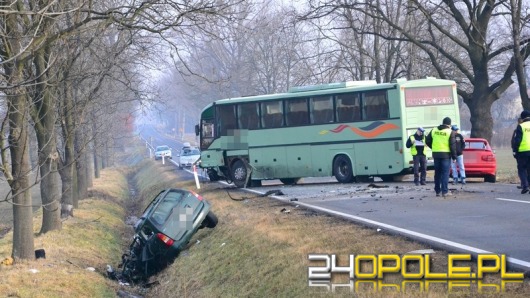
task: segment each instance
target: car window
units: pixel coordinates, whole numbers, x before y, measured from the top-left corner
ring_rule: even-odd
[[[165,190],[162,190],[149,204],[144,210],[142,217],[144,218],[148,215],[147,214],[153,206],[155,204],[162,198],[164,193],[165,193]]]
[[[167,146],[160,146],[158,147],[157,147],[156,151],[162,151],[169,150],[169,147]]]
[[[200,154],[199,150],[186,150],[185,152],[184,150],[183,156],[187,156],[198,155]]]
[[[466,148],[471,149],[487,149],[487,147],[486,143],[482,142],[466,142]]]
[[[157,206],[151,215],[150,219],[157,225],[163,225],[172,212],[174,207],[178,205],[183,196],[183,192],[170,191]]]

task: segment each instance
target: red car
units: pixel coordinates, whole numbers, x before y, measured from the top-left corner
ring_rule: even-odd
[[[496,157],[487,140],[480,138],[465,138],[465,148],[463,152],[466,178],[473,177],[483,177],[485,182],[496,183]]]

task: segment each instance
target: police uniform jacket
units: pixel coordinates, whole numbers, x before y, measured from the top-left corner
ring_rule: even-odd
[[[449,126],[445,125],[441,125],[436,128],[439,130],[444,130],[451,135],[449,136],[448,140],[449,152],[443,152],[435,151],[433,148],[432,153],[432,157],[434,158],[447,159],[453,158],[451,159],[456,159],[457,155],[456,140],[456,135],[455,131],[452,131]],[[426,138],[426,145],[432,149],[433,147],[433,136],[432,134],[435,129],[434,129],[429,132],[429,133]]]
[[[519,155],[530,156],[530,118],[525,118],[522,123],[518,125],[514,133],[512,140],[512,151]]]

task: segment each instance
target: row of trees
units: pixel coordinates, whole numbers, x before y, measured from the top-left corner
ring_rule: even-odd
[[[59,228],[61,204],[74,206],[85,194],[91,178],[110,155],[114,143],[124,132],[116,124],[128,121],[137,109],[156,99],[182,109],[199,111],[205,104],[220,98],[282,92],[292,86],[367,79],[385,82],[399,77],[420,78],[428,75],[458,81],[458,93],[469,110],[472,136],[492,138],[492,106],[515,80],[518,84],[523,106],[530,109],[523,66],[530,53],[530,15],[527,0],[442,0],[383,0],[365,1],[309,0],[296,6],[282,5],[285,1],[199,0],[182,1],[174,0],[68,1],[64,0],[0,1],[0,83],[3,111],[0,140],[1,169],[11,188],[11,195],[5,199],[13,204],[14,220],[13,257],[18,258],[33,258],[32,205],[29,188],[36,183],[28,178],[31,171],[30,152],[37,152],[35,167],[39,172],[43,212],[42,233]],[[173,59],[174,71],[156,88],[149,85],[154,73],[144,70],[164,64],[166,54]],[[164,109],[168,118],[184,123],[169,109]],[[95,164],[94,173],[88,171],[90,162]],[[36,151],[29,145],[36,139]]]
[[[523,104],[517,110],[530,109],[524,67],[530,53],[530,2],[521,0],[462,0],[458,1],[408,0],[341,1],[333,0],[310,0],[296,6],[281,6],[269,1],[265,3],[247,3],[238,7],[238,23],[212,25],[211,30],[220,38],[194,31],[193,38],[179,40],[180,59],[175,63],[180,72],[173,76],[173,82],[186,82],[190,88],[183,85],[178,97],[179,101],[185,100],[200,107],[216,99],[237,96],[253,95],[286,91],[291,86],[368,79],[384,82],[400,77],[411,79],[432,76],[456,81],[459,94],[469,113],[471,136],[492,139],[493,123],[492,106],[515,81]]]
[[[0,139],[1,170],[11,189],[11,193],[4,201],[13,204],[13,258],[34,258],[31,187],[38,184],[41,190],[43,217],[40,233],[61,229],[61,209],[76,208],[79,199],[85,197],[93,176],[98,177],[100,167],[108,164],[117,143],[126,133],[134,114],[153,94],[146,83],[151,75],[145,71],[146,66],[158,64],[167,36],[177,36],[178,28],[193,25],[200,29],[211,19],[230,14],[222,12],[239,1],[207,1],[203,0],[181,1],[86,1],[68,0],[0,1],[0,86],[3,116]],[[37,153],[36,163],[32,165],[30,155],[33,151]],[[39,172],[37,181],[31,180],[33,169]],[[36,139],[37,148],[31,148],[31,139]],[[94,172],[89,171],[93,162]]]

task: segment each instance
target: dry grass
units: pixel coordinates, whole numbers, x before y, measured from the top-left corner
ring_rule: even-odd
[[[238,202],[229,197],[240,198],[253,196],[235,189],[222,189],[218,184],[203,184],[200,193],[212,203],[214,212],[218,215],[219,225],[213,230],[205,229],[198,232],[191,241],[188,250],[183,252],[173,265],[155,278],[161,284],[148,292],[148,297],[239,297],[243,296],[262,297],[341,296],[351,295],[350,288],[340,288],[334,293],[324,288],[308,286],[307,274],[309,265],[316,266],[307,260],[307,253],[335,253],[344,258],[349,254],[376,254],[387,253],[400,255],[413,250],[429,248],[424,245],[409,241],[403,238],[382,234],[374,230],[355,225],[347,221],[301,209],[267,198],[252,197]],[[403,297],[418,296],[445,297],[449,294],[447,284],[430,285],[428,293],[416,291],[406,292],[389,288],[375,292],[356,292],[356,296]],[[152,177],[154,172],[147,174],[140,172],[136,177],[144,177],[142,182],[146,188],[157,189],[156,184],[195,189],[193,182],[178,182],[166,171],[164,175],[152,180],[155,184],[148,186],[146,177]],[[507,287],[507,293],[489,293],[485,291],[484,296],[530,296],[528,284]],[[431,256],[435,272],[447,272],[447,252],[438,251]],[[475,282],[468,288],[456,288],[451,292],[451,296],[475,296],[479,295]],[[401,283],[400,275],[385,278],[384,283]],[[500,284],[497,276],[488,277],[488,282]],[[333,282],[348,282],[343,275]],[[290,214],[279,212],[283,208],[292,209]],[[145,167],[151,172],[162,166]],[[411,289],[418,289],[417,285],[412,285]]]
[[[145,294],[149,297],[239,297],[243,296],[262,297],[351,296],[351,288],[339,288],[334,292],[322,287],[309,287],[307,278],[308,266],[318,264],[310,263],[307,258],[307,253],[334,253],[340,255],[342,262],[348,254],[379,254],[383,253],[400,254],[429,247],[402,238],[388,235],[336,218],[306,210],[267,198],[260,198],[236,189],[224,189],[217,184],[203,184],[199,193],[211,202],[219,220],[217,228],[200,230],[191,241],[189,247],[175,260],[174,264],[152,279],[161,282]],[[125,213],[124,207],[128,191],[126,176],[131,172],[105,169],[91,194],[95,197],[80,201],[80,208],[75,211],[76,217],[65,222],[62,231],[49,233],[35,237],[36,248],[45,248],[47,259],[28,262],[20,262],[13,266],[0,266],[0,296],[27,297],[114,297],[118,285],[103,276],[106,263],[117,263],[125,245],[129,244],[130,229],[123,224]],[[173,165],[146,160],[137,164],[138,171],[134,176],[139,192],[138,208],[142,209],[161,190],[168,187],[195,189],[194,182],[181,182]],[[386,287],[376,292],[354,291],[357,297],[403,297],[418,296],[441,297],[452,296],[456,297],[479,296],[476,284],[462,290],[455,289],[449,293],[447,284],[431,285],[429,291],[421,292]],[[512,285],[503,293],[484,293],[485,296],[498,297],[530,296],[529,286],[527,282],[521,285]],[[434,272],[446,272],[447,253],[438,250],[433,256]],[[11,235],[9,234],[0,241],[0,259],[11,254]],[[402,283],[398,275],[385,278],[384,283]],[[499,284],[497,276],[488,277],[487,282]],[[346,276],[339,276],[334,282],[348,282]],[[35,221],[35,232],[39,230],[40,216]],[[281,208],[291,209],[291,213],[280,213]],[[86,267],[94,267],[98,272],[88,272]],[[29,269],[38,269],[38,273],[30,273]],[[232,200],[230,196],[241,200]]]
[[[98,197],[91,198],[80,201],[80,206],[75,211],[75,217],[64,221],[62,231],[54,231],[35,237],[35,249],[44,248],[46,252],[46,258],[33,261],[21,261],[12,266],[0,266],[0,296],[7,297],[115,297],[115,283],[105,279],[105,265],[111,261],[119,260],[122,252],[123,234],[125,230],[123,202],[127,193],[127,182],[123,172],[111,169],[103,170],[101,179],[94,180],[96,193],[112,198],[112,200],[104,200]],[[0,255],[3,259],[11,254],[12,236],[10,232],[7,236],[0,240]],[[35,232],[39,230],[41,216],[36,216],[34,220]],[[96,272],[87,271],[88,266],[95,268]],[[38,273],[31,273],[29,269],[37,269]]]

